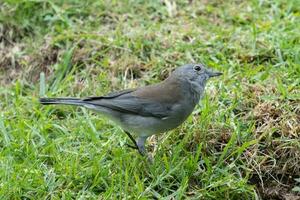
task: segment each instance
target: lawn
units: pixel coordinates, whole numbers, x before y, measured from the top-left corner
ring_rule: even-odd
[[[300,200],[300,0],[198,1],[194,0],[184,1],[162,0],[158,1],[128,0],[121,1],[39,0],[0,0],[0,199],[275,199]],[[154,158],[151,164],[136,151],[125,146],[130,141],[121,129],[109,120],[83,108],[64,106],[41,106],[38,100],[40,96],[55,97],[68,96],[81,97],[102,95],[112,91],[156,83],[166,78],[172,70],[183,64],[200,62],[225,74],[208,82],[205,95],[190,117],[179,127],[169,132],[151,137],[146,144]]]

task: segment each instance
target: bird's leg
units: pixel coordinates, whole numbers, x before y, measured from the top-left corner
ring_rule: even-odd
[[[139,153],[144,156],[145,156],[147,152],[146,153],[145,142],[147,138],[148,137],[138,137],[136,142],[138,149]]]
[[[137,149],[141,155],[145,156],[146,154],[145,142],[148,137],[138,137],[136,141],[131,134],[129,132],[125,131],[124,131],[134,144],[134,146],[129,144],[125,144],[129,147],[135,149]]]
[[[131,134],[129,132],[125,131],[124,131],[134,144],[135,145],[125,144],[129,147],[135,149],[139,149],[137,144],[135,140]]]

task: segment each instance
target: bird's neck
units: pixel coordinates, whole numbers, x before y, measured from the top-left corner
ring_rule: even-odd
[[[194,81],[188,81],[189,85],[190,97],[192,100],[194,104],[194,105],[198,104],[198,103],[203,95],[204,91],[205,85],[201,86],[201,85]]]
[[[205,84],[201,85],[195,81],[193,81],[189,80],[184,77],[179,78],[179,80],[177,76],[177,79],[168,79],[165,81],[176,83],[180,88],[181,94],[183,97],[184,98],[194,106],[198,103],[202,96],[204,92]]]

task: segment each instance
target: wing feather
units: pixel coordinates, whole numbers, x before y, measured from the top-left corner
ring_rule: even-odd
[[[172,104],[154,101],[150,99],[141,97],[139,96],[135,96],[134,93],[135,89],[130,89],[132,90],[127,90],[111,93],[105,96],[97,97],[90,97],[82,100],[86,103],[95,106],[100,106],[104,107],[127,114],[133,114],[148,117],[164,118],[168,117],[171,111]]]

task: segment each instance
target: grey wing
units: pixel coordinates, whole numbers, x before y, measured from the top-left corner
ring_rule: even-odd
[[[89,101],[104,99],[110,99],[118,97],[132,92],[136,91],[136,89],[125,89],[127,90],[115,91],[117,92],[112,92],[104,96],[96,97],[88,97],[84,99],[81,100],[86,101],[88,102]]]
[[[112,94],[102,97],[93,97],[85,99],[84,98],[85,103],[90,104],[96,106],[100,106],[108,108],[117,111],[127,114],[133,114],[148,117],[164,118],[169,116],[171,111],[172,111],[172,106],[169,104],[152,101],[147,99],[135,96],[134,96],[130,93],[134,91],[134,90],[128,91],[123,91]]]

